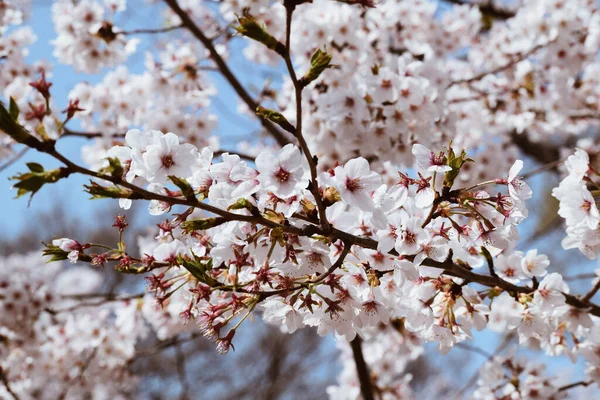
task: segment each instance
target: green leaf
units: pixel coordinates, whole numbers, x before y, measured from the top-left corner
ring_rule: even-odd
[[[40,190],[42,186],[48,183],[54,183],[63,178],[67,177],[69,173],[68,169],[62,168],[45,171],[41,165],[36,163],[26,163],[31,172],[21,173],[9,178],[9,179],[19,181],[12,186],[17,189],[16,199],[28,193],[32,194],[29,201],[30,202],[34,195]]]
[[[107,174],[113,177],[113,178],[120,179],[123,177],[124,173],[124,169],[121,164],[119,159],[118,158],[114,158],[108,157],[107,160],[109,164],[109,165],[103,168],[100,172],[104,174]]]
[[[301,80],[302,85],[305,86],[309,84],[320,76],[322,72],[329,68],[334,66],[330,64],[332,59],[332,55],[326,52],[326,50],[317,49],[311,57],[310,61],[311,65],[309,70]]]
[[[232,210],[247,209],[251,211],[254,207],[250,201],[244,198],[240,198],[233,204],[228,207],[227,210],[228,211]]]
[[[66,260],[68,259],[68,252],[67,252],[63,250],[58,247],[51,244],[46,244],[44,243],[46,247],[43,251],[43,255],[51,257],[48,261],[48,263],[51,262]]]
[[[44,172],[44,170],[43,166],[37,163],[31,162],[27,163],[26,164],[28,168],[29,168],[31,172],[38,173]]]
[[[209,218],[190,220],[186,221],[182,223],[182,227],[185,233],[189,233],[195,231],[202,230],[206,230],[215,227],[224,223],[228,220],[222,217],[213,217]]]
[[[18,106],[14,99],[11,97],[10,96],[9,110],[9,114],[15,122],[16,121],[17,121],[20,111]]]
[[[284,58],[286,55],[285,46],[267,32],[264,26],[259,25],[255,18],[245,11],[243,16],[238,18],[239,26],[232,26],[240,34],[263,44],[268,48],[276,52]]]
[[[34,143],[39,145],[39,141],[33,137],[30,133],[19,124],[15,120],[11,114],[6,108],[3,102],[0,100],[0,131],[5,133],[18,142],[26,144],[31,146]]]
[[[103,186],[91,180],[89,185],[84,185],[84,190],[88,193],[92,195],[92,199],[98,199],[107,198],[120,199],[122,198],[135,200],[143,198],[141,196],[128,189],[115,186],[109,186],[111,187]]]
[[[296,131],[295,127],[289,123],[285,117],[279,112],[269,109],[258,106],[256,110],[256,114],[264,119],[267,119],[277,124],[287,131],[295,135]]]
[[[193,276],[199,281],[207,284],[213,286],[219,283],[213,278],[207,274],[207,271],[211,270],[213,265],[211,260],[213,259],[203,260],[197,256],[192,252],[193,256],[193,260],[188,257],[185,257],[181,255],[177,256],[177,263],[182,266]]]
[[[176,185],[179,189],[181,189],[182,194],[186,199],[196,201],[195,192],[194,190],[188,182],[183,178],[179,178],[175,176],[172,175],[168,177],[171,182]]]

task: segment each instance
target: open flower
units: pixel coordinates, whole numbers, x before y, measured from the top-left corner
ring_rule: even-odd
[[[190,144],[180,144],[178,136],[170,132],[158,138],[158,141],[148,147],[144,156],[149,175],[147,179],[152,182],[161,183],[165,183],[168,176],[173,175],[180,177],[187,177],[192,175],[191,168],[196,162],[198,153],[196,147]]]
[[[381,183],[381,176],[375,172],[370,170],[369,164],[366,159],[360,157],[348,161],[344,167],[339,166],[335,168],[335,185],[338,190],[343,201],[350,205],[354,205],[364,211],[373,211],[375,207],[371,194]]]
[[[264,190],[270,191],[280,197],[285,198],[293,196],[306,187],[308,183],[305,177],[304,161],[298,148],[291,144],[288,144],[281,149],[275,157],[271,154],[267,152],[263,152],[258,155],[256,159],[256,164],[257,168],[260,173],[258,179],[261,183]]]

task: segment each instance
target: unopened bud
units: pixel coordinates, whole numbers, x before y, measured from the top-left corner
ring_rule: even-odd
[[[268,48],[274,51],[284,57],[286,53],[285,46],[275,38],[268,33],[265,28],[258,23],[254,17],[247,13],[245,13],[242,17],[238,17],[239,26],[234,26],[234,29],[242,35],[254,40],[263,44]]]
[[[332,67],[330,63],[332,59],[332,55],[321,49],[317,49],[311,57],[310,62],[310,69],[300,81],[303,86],[306,86],[318,78],[325,69]]]

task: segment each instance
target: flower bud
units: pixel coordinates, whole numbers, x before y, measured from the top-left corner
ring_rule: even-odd
[[[234,26],[234,29],[242,35],[259,42],[263,44],[268,48],[274,51],[284,57],[286,53],[285,46],[275,38],[269,34],[263,26],[259,25],[255,18],[246,12],[242,17],[238,17],[239,26]]]
[[[325,69],[333,67],[330,63],[332,59],[332,55],[327,53],[325,50],[317,49],[311,57],[310,62],[311,65],[309,71],[305,75],[299,82],[304,86],[306,86],[318,78]]]
[[[294,126],[290,124],[284,116],[279,112],[258,106],[256,110],[256,114],[264,119],[267,119],[277,124],[287,131],[295,135],[296,130]]]

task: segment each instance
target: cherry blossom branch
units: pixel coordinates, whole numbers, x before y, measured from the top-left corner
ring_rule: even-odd
[[[459,84],[470,83],[481,80],[486,76],[496,74],[502,72],[523,61],[536,52],[547,45],[547,43],[539,44],[535,46],[528,51],[522,54],[515,57],[515,58],[508,62],[491,70],[482,72],[471,77],[457,80],[453,81],[449,86],[450,87]]]
[[[535,169],[524,174],[524,175],[520,178],[524,180],[543,172],[554,169],[559,165],[565,161],[566,157],[565,157],[549,162]]]
[[[181,8],[176,0],[164,0],[174,13],[178,15],[182,22],[182,25],[190,31],[206,48],[209,52],[212,59],[221,73],[230,84],[239,96],[252,111],[256,110],[259,104],[253,99],[230,69],[216,49],[212,42],[194,22],[185,11]],[[284,146],[290,142],[286,136],[272,123],[266,119],[260,118],[262,125],[274,138],[280,146]]]
[[[193,332],[192,334],[186,337],[176,337],[162,341],[153,347],[136,351],[134,358],[151,356],[159,352],[181,344],[193,341],[204,336],[199,332]]]
[[[88,298],[101,297],[95,301],[85,302],[78,303],[72,306],[64,308],[56,309],[44,309],[48,312],[53,315],[66,312],[70,312],[81,308],[102,306],[103,305],[112,302],[127,302],[127,301],[139,299],[144,297],[145,293],[140,293],[132,295],[118,295],[112,294],[89,296],[84,296]],[[71,299],[79,299],[82,297],[76,296],[72,296]]]
[[[30,148],[29,147],[25,147],[10,159],[2,165],[0,167],[0,172],[4,171],[6,169],[12,165],[20,159],[27,153]]]
[[[488,362],[492,360],[500,354],[512,341],[514,337],[514,333],[510,333],[504,337],[503,341],[496,349],[493,353],[488,355],[486,362]],[[472,385],[476,383],[477,379],[479,376],[479,369],[471,376],[465,385],[455,396],[456,399],[460,398]]]
[[[599,276],[593,273],[582,273],[584,274],[580,274],[569,276],[564,277],[563,280],[567,281],[584,280],[596,278]]]
[[[599,279],[594,286],[582,299],[582,301],[587,302],[589,302],[600,289],[600,279]]]
[[[124,138],[126,133],[113,133],[109,135],[106,135],[102,132],[91,132],[75,131],[64,127],[64,133],[60,137],[70,137],[68,136],[85,138],[89,139],[109,136],[115,138]]]
[[[227,221],[240,221],[253,223],[295,234],[301,236],[310,236],[317,234],[337,240],[370,249],[377,250],[378,244],[376,240],[366,237],[361,237],[333,228],[327,229],[314,225],[309,225],[299,228],[289,224],[285,225],[274,222],[260,215],[245,215],[232,213],[199,201],[195,197],[189,198],[179,198],[166,196],[148,191],[132,184],[119,177],[101,174],[79,166],[66,158],[56,151],[53,142],[41,142],[32,137],[27,140],[28,145],[53,156],[67,166],[64,177],[74,172],[102,179],[124,187],[130,189],[133,193],[126,198],[134,199],[155,200],[166,202],[168,204],[178,204],[198,208],[223,217]],[[516,293],[532,293],[536,288],[515,285],[496,276],[478,274],[453,262],[452,257],[452,251],[443,263],[428,258],[423,261],[422,265],[443,269],[445,274],[493,288],[498,287],[506,291]],[[574,295],[563,293],[566,303],[577,308],[587,309],[590,314],[600,317],[600,306]],[[397,251],[393,250],[388,253],[398,257]],[[405,256],[407,260],[412,260],[415,256]]]
[[[361,392],[363,400],[374,400],[373,388],[370,373],[368,367],[364,359],[362,348],[362,339],[358,335],[350,342],[360,384]]]
[[[577,387],[582,386],[586,387],[594,383],[593,381],[577,381],[579,382],[572,383],[558,388],[558,392],[563,392],[571,389]]]
[[[136,29],[128,31],[123,31],[115,32],[116,35],[122,35],[145,34],[153,34],[170,32],[176,30],[183,28],[184,28],[184,24],[178,24],[180,25],[176,25],[168,27],[149,29]]]
[[[82,381],[84,379],[84,375],[97,353],[98,348],[96,346],[92,351],[86,359],[83,364],[80,368],[79,372],[76,377],[71,380],[68,385],[58,398],[58,400],[64,400],[67,396],[69,392],[75,385],[78,381]]]
[[[319,189],[317,178],[317,157],[312,155],[303,135],[302,128],[302,93],[304,86],[297,78],[291,59],[291,35],[292,17],[296,6],[299,2],[296,0],[285,0],[284,5],[286,9],[286,33],[284,58],[289,74],[294,86],[295,91],[296,113],[296,120],[295,135],[306,158],[309,166],[311,177],[310,190],[315,200],[319,215],[320,224],[327,232],[331,227],[327,219],[325,207],[323,203]]]
[[[0,365],[0,380],[4,386],[7,392],[12,396],[14,400],[20,400],[20,398],[13,390],[6,374],[6,371]]]
[[[489,16],[495,19],[501,20],[505,20],[514,17],[516,14],[516,12],[504,7],[497,5],[493,0],[489,0],[485,3],[480,3],[463,0],[442,0],[448,3],[459,5],[472,5],[479,8],[482,14]]]
[[[326,279],[330,275],[334,272],[340,267],[341,267],[343,263],[351,248],[351,245],[345,243],[342,251],[340,255],[334,264],[323,274],[318,277],[314,280],[309,282],[313,284],[319,283]]]
[[[176,362],[177,372],[179,376],[181,386],[181,390],[180,399],[186,399],[190,398],[189,393],[190,388],[188,382],[186,372],[186,367],[185,352],[183,351],[180,342],[175,345],[176,358]]]
[[[493,355],[489,353],[481,348],[469,344],[464,342],[460,342],[456,344],[456,347],[462,348],[463,349],[480,355],[488,358],[489,359],[493,358]]]

